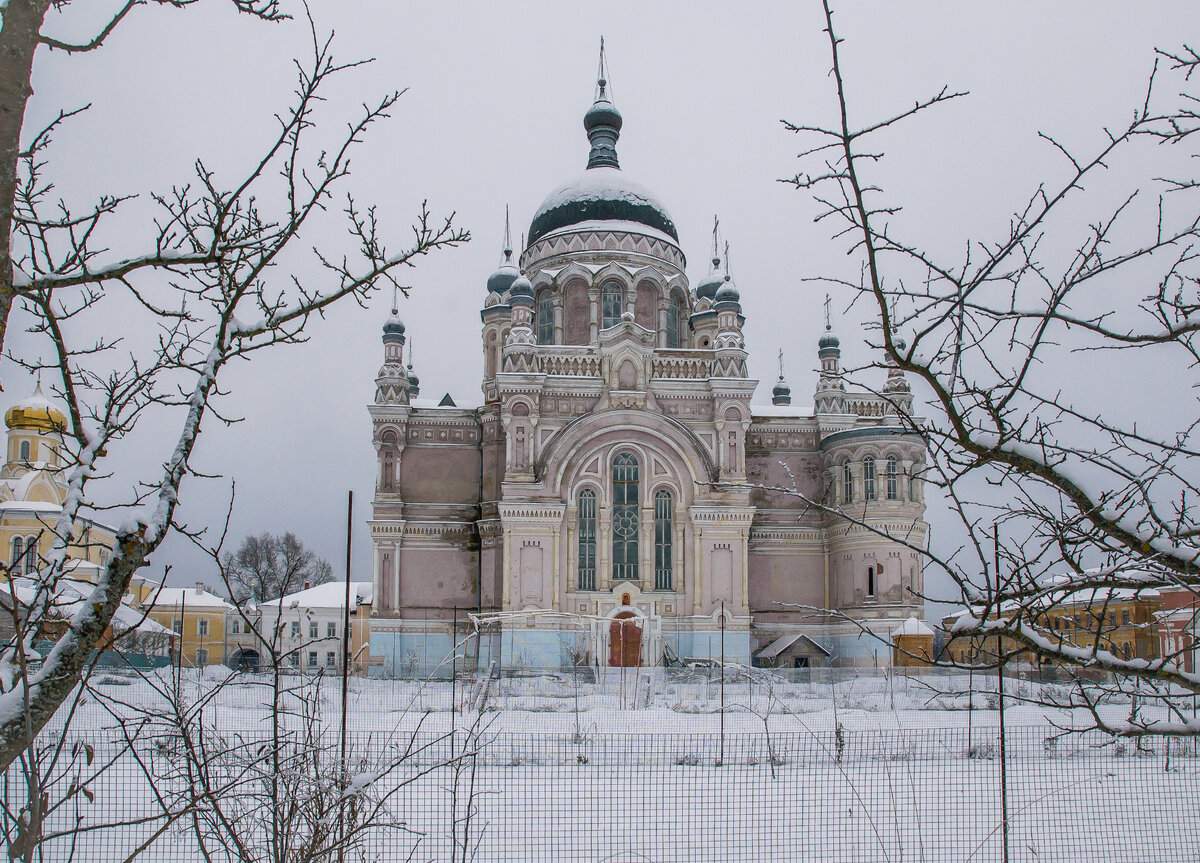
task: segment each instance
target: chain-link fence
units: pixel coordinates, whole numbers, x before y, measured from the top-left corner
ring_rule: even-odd
[[[1002,861],[1028,861],[1121,860],[1200,860],[1200,755],[1192,742],[1159,738],[1124,742],[1095,732],[1063,735],[1050,726],[1006,728],[1004,740],[1008,819],[1003,819],[1001,741],[998,727],[891,729],[681,734],[666,727],[653,733],[493,733],[486,713],[453,731],[349,732],[343,774],[339,734],[283,736],[207,731],[199,740],[126,728],[131,746],[111,732],[78,734],[60,751],[79,753],[77,773],[63,772],[45,794],[54,807],[41,819],[41,861],[264,861],[285,850],[288,860],[457,861]],[[29,796],[19,765],[5,775],[6,828],[11,849]],[[283,740],[283,754],[270,741]]]

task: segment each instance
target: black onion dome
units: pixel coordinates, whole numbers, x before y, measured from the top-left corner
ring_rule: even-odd
[[[739,303],[740,299],[740,293],[732,279],[726,278],[720,288],[717,290],[714,298],[716,303]]]
[[[706,299],[713,301],[718,291],[724,284],[724,276],[718,271],[719,263],[719,259],[713,261],[713,268],[707,276],[697,284],[695,289],[698,299]]]
[[[489,294],[494,293],[502,295],[511,288],[512,284],[520,274],[516,266],[509,258],[487,278],[487,289]]]
[[[620,221],[634,223],[656,229],[678,243],[678,234],[674,222],[662,202],[644,186],[629,179],[616,167],[596,167],[589,169],[582,175],[556,188],[542,201],[530,224],[528,242],[532,244],[547,234],[565,227],[591,221]]]
[[[584,122],[585,130],[589,132],[598,127],[610,127],[619,133],[623,123],[622,115],[608,99],[603,98],[596,101],[590,109],[585,113]]]
[[[772,392],[773,399],[787,398],[790,397],[791,390],[790,387],[784,379],[780,377],[773,387]]]
[[[385,340],[392,339],[398,339],[402,340],[405,332],[405,326],[394,310],[392,314],[383,325],[382,329]]]
[[[519,274],[517,278],[514,280],[510,289],[510,304],[516,304],[523,303],[529,305],[533,305],[533,290],[531,282],[523,274]]]

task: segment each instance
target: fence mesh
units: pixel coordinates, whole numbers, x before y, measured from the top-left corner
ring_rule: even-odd
[[[357,833],[353,860],[606,861],[1002,861],[1000,729],[979,727],[682,734],[676,732],[563,734],[490,732],[485,721],[451,731],[351,732],[347,735],[351,814],[339,813],[365,825],[364,811],[379,803],[374,821]],[[160,734],[131,734],[133,746],[121,745],[113,732],[74,734],[63,752],[94,750],[90,767],[79,759],[86,794],[75,793],[44,818],[41,861],[225,861],[270,859],[272,757],[267,736],[226,730],[206,742],[211,789],[180,759],[179,742]],[[1193,743],[1166,739],[1120,741],[1094,732],[1061,736],[1051,727],[1006,728],[1009,860],[1200,860],[1200,757]],[[28,797],[19,765],[3,778],[10,848],[18,837],[13,825]],[[339,734],[293,740],[328,759],[340,758]],[[326,771],[318,765],[311,780],[335,785],[336,763]],[[325,828],[335,831],[338,807],[324,800]],[[219,827],[219,818],[241,820],[234,832]],[[321,828],[299,819],[292,829],[298,833]],[[286,791],[275,802],[280,809],[296,802]],[[281,771],[294,774],[298,762],[285,762]],[[67,778],[49,796],[61,798]],[[339,860],[332,852],[311,859]]]

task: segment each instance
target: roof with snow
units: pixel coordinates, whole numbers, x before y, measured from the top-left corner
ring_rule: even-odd
[[[198,591],[193,587],[189,588],[163,587],[154,592],[150,603],[157,609],[182,607],[185,609],[196,609],[232,611],[234,606],[224,599],[208,590]]]
[[[282,603],[283,607],[314,608],[330,608],[343,609],[345,605],[346,583],[342,581],[333,581],[287,595],[280,599],[263,602],[262,606],[275,606]],[[372,583],[365,581],[360,582],[351,582],[352,595],[357,597],[358,604],[370,604],[372,600]]]
[[[931,636],[935,633],[928,625],[918,619],[914,616],[910,616],[899,627],[892,631],[891,635],[894,637],[902,636],[925,635]]]
[[[777,638],[754,655],[761,659],[772,659],[777,657],[783,652],[798,642],[811,646],[825,656],[830,656],[829,651],[803,633],[790,633]]]
[[[655,229],[670,238],[671,242],[678,245],[678,234],[671,216],[661,201],[644,186],[628,178],[618,167],[595,167],[553,189],[541,203],[530,224],[527,244],[532,244],[546,235],[563,227],[591,221],[617,221],[637,223]]]

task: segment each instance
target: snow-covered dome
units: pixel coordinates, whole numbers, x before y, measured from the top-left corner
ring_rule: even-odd
[[[509,293],[509,300],[510,304],[522,304],[533,305],[533,290],[532,285],[528,278],[522,274],[518,274],[511,287]]]
[[[621,115],[607,96],[607,81],[602,73],[598,81],[598,97],[585,115],[584,124],[591,147],[586,171],[551,191],[536,211],[529,228],[528,243],[532,244],[553,231],[585,222],[601,221],[634,223],[656,229],[678,243],[678,235],[674,222],[662,202],[644,186],[627,178],[620,170],[615,146],[623,123]]]
[[[678,242],[677,230],[669,213],[660,200],[644,186],[628,178],[618,167],[594,167],[557,187],[541,203],[530,224],[528,242],[532,243],[551,232],[571,225],[592,221],[615,221],[632,222],[654,228]]]
[[[739,304],[740,298],[740,293],[732,279],[726,276],[723,283],[717,291],[714,298],[716,304],[729,303]]]
[[[505,261],[487,278],[487,290],[489,295],[494,293],[502,296],[509,289],[520,273],[518,267],[511,261],[511,250],[506,250]]]
[[[828,351],[838,351],[840,346],[840,340],[831,329],[827,329],[821,337],[819,341],[819,354]]]
[[[8,428],[47,431],[62,431],[66,424],[65,414],[53,405],[43,393],[39,379],[33,393],[9,409],[5,415],[5,421]]]
[[[393,309],[392,313],[384,324],[382,329],[384,340],[395,339],[402,341],[406,329],[404,324],[397,314],[397,310]]]
[[[695,290],[698,299],[714,300],[718,291],[724,284],[724,277],[720,270],[720,258],[715,256],[712,260],[712,268],[706,277],[696,285]]]

